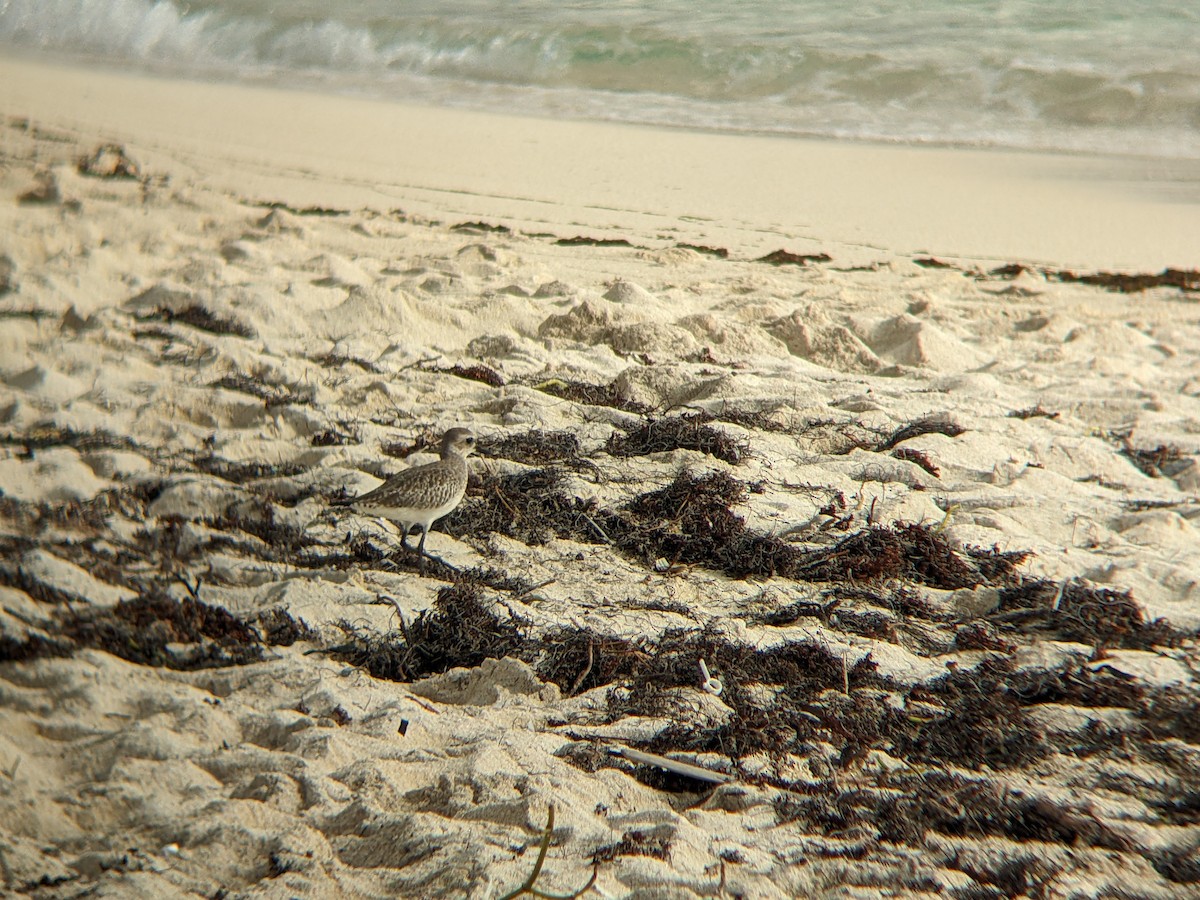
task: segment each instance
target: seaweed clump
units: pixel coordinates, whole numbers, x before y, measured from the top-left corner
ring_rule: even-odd
[[[846,537],[830,548],[810,551],[789,574],[806,580],[837,582],[884,578],[901,578],[940,589],[966,588],[1011,579],[1028,554],[968,547],[962,554],[931,527],[923,524],[900,524],[887,527],[874,526]]]
[[[507,459],[531,465],[577,460],[581,450],[580,442],[574,434],[567,430],[547,431],[534,429],[526,432],[495,437],[484,437],[479,440],[477,450],[482,456]]]
[[[746,485],[722,472],[699,474],[684,469],[667,487],[639,495],[621,511],[609,513],[603,520],[605,529],[617,546],[627,553],[652,565],[662,558],[672,565],[702,564],[734,576],[789,574],[802,553],[783,540],[751,531],[730,507],[746,499]]]
[[[154,312],[144,318],[148,320],[160,320],[169,324],[180,323],[215,335],[229,335],[244,338],[252,338],[256,336],[254,330],[248,325],[235,319],[218,315],[200,304],[194,303],[175,311],[167,306],[161,306]]]
[[[1200,271],[1167,268],[1159,273],[1123,273],[1099,272],[1081,275],[1068,270],[1046,271],[1047,277],[1062,282],[1070,283],[1074,282],[1103,287],[1111,291],[1127,293],[1135,293],[1159,287],[1175,287],[1185,292],[1200,291]]]
[[[1010,687],[1016,665],[1008,657],[991,657],[972,670],[963,671],[956,668],[932,683],[918,685],[909,691],[906,702],[921,704],[922,713],[896,735],[895,750],[908,759],[930,762],[946,762],[973,769],[986,765],[998,769],[1011,768],[1043,758],[1049,751],[1044,734],[1029,717],[1020,698]]]
[[[617,457],[641,456],[681,449],[695,450],[707,454],[731,464],[736,464],[745,456],[747,448],[744,442],[737,441],[724,431],[711,426],[712,417],[705,413],[651,419],[643,425],[623,435],[614,432],[606,446],[607,453]]]
[[[607,542],[608,538],[593,517],[595,506],[593,502],[569,496],[561,488],[563,473],[554,467],[501,476],[487,476],[477,484],[469,485],[467,498],[440,522],[440,529],[456,537],[479,532],[504,534],[531,545],[541,545],[554,538],[566,538],[589,542]]]
[[[246,394],[262,401],[267,409],[290,405],[310,405],[314,402],[315,388],[311,385],[301,389],[296,386],[272,382],[244,373],[238,372],[223,376],[210,384],[210,387],[226,389]]]
[[[186,670],[249,664],[263,660],[263,640],[255,628],[221,607],[210,605],[192,597],[176,599],[160,591],[120,602],[110,609],[90,610],[64,622],[62,634],[82,646],[98,648],[133,663]]]
[[[592,859],[593,865],[610,862],[619,857],[630,856],[646,856],[661,860],[667,860],[670,854],[671,836],[673,829],[660,827],[648,831],[634,830],[626,831],[618,842],[600,847],[594,853]]]
[[[966,431],[963,427],[948,419],[936,416],[932,416],[921,419],[898,428],[886,437],[871,445],[863,445],[877,452],[892,450],[903,442],[925,434],[940,434],[950,437],[958,437]]]
[[[44,634],[32,632],[23,637],[19,637],[0,631],[0,662],[21,662],[36,659],[69,657],[74,652],[75,646],[67,641],[55,639]]]
[[[805,581],[839,582],[869,579],[900,578],[947,590],[987,583],[1008,583],[1027,554],[970,548],[960,552],[928,525],[875,526],[850,535],[831,547],[806,551],[780,538],[752,530],[732,507],[744,501],[752,487],[722,472],[681,471],[668,486],[638,495],[621,509],[600,508],[591,500],[570,496],[561,489],[563,473],[551,468],[485,479],[468,490],[468,499],[442,521],[441,529],[455,536],[478,532],[498,532],[531,544],[541,544],[555,537],[590,543],[607,543],[655,568],[701,565],[737,578],[782,576]]]
[[[1052,803],[1048,800],[1005,789],[990,781],[937,771],[925,773],[901,772],[886,779],[883,789],[853,789],[806,797],[782,794],[775,804],[776,817],[781,822],[801,822],[821,832],[920,846],[929,831],[961,837],[1002,836],[1019,842],[1038,841],[1126,850],[1129,843],[1091,814]],[[1019,872],[980,872],[985,883],[1013,885],[1036,873],[1037,867],[1024,864]]]
[[[144,448],[128,437],[102,429],[83,431],[51,424],[34,426],[23,434],[0,434],[0,445],[23,447],[22,458],[31,458],[36,451],[40,449],[63,446],[70,447],[82,453],[111,449],[146,452]]]
[[[1009,580],[1027,554],[969,548],[961,553],[931,527],[920,524],[872,527],[851,535],[829,548],[803,550],[779,538],[748,529],[743,518],[730,508],[746,499],[747,485],[719,471],[699,475],[685,469],[667,487],[639,495],[625,509],[602,516],[601,523],[619,548],[650,563],[663,559],[673,565],[701,564],[735,577],[778,575],[804,581],[840,582],[869,579],[900,578],[939,588],[952,589]]]
[[[1179,471],[1186,458],[1182,450],[1177,445],[1160,445],[1153,449],[1136,448],[1127,443],[1120,452],[1127,458],[1144,474],[1153,478],[1159,478]]]
[[[805,266],[811,263],[822,263],[832,261],[832,257],[825,253],[811,254],[799,254],[783,249],[778,249],[754,261],[776,266],[790,265]]]
[[[635,676],[650,663],[653,647],[617,636],[600,634],[588,629],[562,627],[552,629],[539,637],[536,643],[536,663],[539,676],[560,686],[568,696]]]
[[[994,620],[1017,624],[1051,635],[1054,639],[1089,644],[1099,648],[1150,649],[1156,646],[1177,646],[1189,635],[1176,629],[1165,618],[1147,621],[1141,608],[1134,599],[1131,592],[1092,587],[1076,581],[1065,582],[1055,587],[1054,582],[1038,579],[1027,579],[1001,590],[999,609],[990,617]]]
[[[652,408],[643,403],[627,398],[615,384],[599,385],[568,379],[555,378],[529,385],[534,389],[560,398],[587,405],[608,407],[640,415],[648,415]]]
[[[331,651],[334,658],[363,668],[376,678],[406,682],[445,672],[452,668],[477,666],[487,659],[520,655],[527,641],[523,628],[514,619],[502,620],[484,605],[480,588],[469,582],[462,582],[441,588],[431,609],[424,611],[409,625],[401,620],[400,637],[381,637],[344,622],[339,626],[350,640]]]
[[[71,500],[57,503],[20,501],[10,497],[0,496],[0,516],[21,524],[23,534],[34,534],[48,527],[95,529],[104,527],[112,516],[117,515],[139,521],[145,518],[145,505],[159,493],[161,485],[151,480],[132,485],[103,491],[86,500]]]
[[[479,382],[492,387],[501,387],[506,385],[507,381],[501,374],[491,367],[481,364],[464,365],[459,362],[447,368],[437,368],[432,371],[443,374],[447,374],[467,380]]]
[[[193,463],[198,470],[229,482],[239,484],[267,478],[285,478],[292,477],[308,470],[311,466],[301,463],[278,463],[255,461],[234,461],[208,453],[193,459]]]
[[[276,504],[263,497],[254,497],[245,502],[231,504],[220,517],[202,519],[206,526],[225,532],[240,531],[258,538],[264,546],[256,548],[258,558],[269,561],[297,562],[296,557],[302,550],[315,546],[319,541],[303,527],[279,521],[276,515]]]

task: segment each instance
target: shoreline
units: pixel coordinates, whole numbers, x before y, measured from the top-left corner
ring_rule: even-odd
[[[965,141],[838,134],[809,131],[787,131],[764,128],[724,128],[714,125],[643,121],[597,117],[580,114],[564,119],[548,113],[523,111],[499,113],[508,118],[537,122],[564,121],[733,138],[742,137],[791,140],[842,145],[980,153],[1027,154],[1067,159],[1124,161],[1141,167],[1193,169],[1200,157],[1063,147],[1003,144],[985,140]],[[0,59],[33,67],[105,73],[120,77],[182,83],[313,95],[394,106],[487,114],[495,112],[482,102],[452,98],[440,103],[437,94],[426,99],[400,99],[389,93],[373,93],[353,83],[343,84],[315,79],[291,83],[265,76],[236,78],[226,72],[172,72],[149,66],[132,70],[108,58],[89,58],[18,48],[0,48]],[[1162,173],[1161,178],[1168,182],[1175,180]],[[302,71],[288,74],[302,76]]]
[[[821,139],[721,134],[651,126],[525,118],[262,87],[185,81],[0,59],[0,110],[66,128],[87,125],[143,150],[210,162],[210,181],[250,199],[291,201],[297,206],[374,207],[436,217],[485,218],[528,232],[598,229],[605,237],[718,246],[749,257],[779,250],[829,252],[839,264],[861,265],[892,256],[926,255],[985,264],[1022,263],[1093,270],[1150,271],[1200,268],[1191,226],[1200,219],[1200,161],[860,143]]]

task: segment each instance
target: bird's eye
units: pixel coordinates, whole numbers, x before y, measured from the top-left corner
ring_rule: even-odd
[[[476,443],[476,439],[474,437],[470,437],[466,439],[466,443],[469,445],[473,445]]]

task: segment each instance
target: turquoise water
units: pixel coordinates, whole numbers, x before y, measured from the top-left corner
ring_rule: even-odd
[[[1033,0],[818,2],[814,0],[651,0],[640,2],[422,0],[0,0],[0,51],[45,54],[189,77],[244,80],[400,99],[556,116],[604,119],[719,130],[1200,158],[1200,6],[1171,0],[1064,2]]]

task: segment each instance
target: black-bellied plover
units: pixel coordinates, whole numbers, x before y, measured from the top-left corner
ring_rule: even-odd
[[[457,427],[446,431],[441,442],[440,459],[432,463],[410,468],[388,478],[382,485],[366,494],[346,501],[345,505],[362,514],[385,518],[397,524],[401,530],[401,546],[408,549],[407,537],[412,527],[419,526],[422,533],[418,547],[419,571],[424,572],[425,553],[424,548],[428,529],[434,522],[454,509],[462,499],[468,482],[468,466],[466,457],[475,450],[476,439],[469,429]]]

